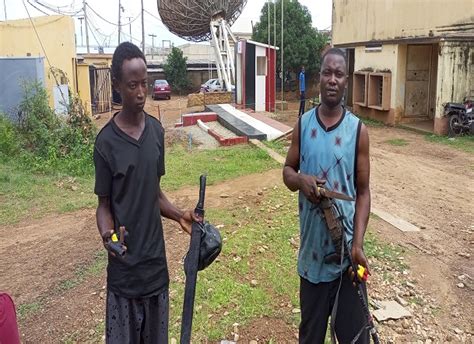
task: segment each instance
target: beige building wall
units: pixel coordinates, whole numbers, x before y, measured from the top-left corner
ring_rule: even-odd
[[[419,37],[434,37],[443,35],[473,33],[474,11],[474,0],[350,0],[333,0],[333,26],[332,39],[334,45],[358,43],[380,40],[392,40]]]
[[[406,71],[406,45],[388,44],[382,46],[381,51],[366,51],[365,47],[361,46],[355,48],[354,71],[367,70],[375,72],[391,72],[390,111],[378,111],[364,107],[356,106],[358,112],[364,115],[393,124],[400,120],[403,112],[405,95],[404,83]]]
[[[5,22],[0,22],[0,55],[10,57],[39,56],[48,58],[53,68],[64,72],[72,91],[76,91],[75,68],[75,46],[74,35],[75,31],[74,22],[72,18],[68,16],[45,16],[33,18],[33,21],[46,53],[46,57],[31,23],[29,19],[14,20]],[[53,105],[54,101],[51,96],[56,82],[51,72],[51,69],[47,59],[45,58],[45,86],[50,96],[50,104]],[[62,83],[66,81],[58,77],[58,83]]]
[[[447,102],[461,102],[466,97],[474,97],[474,42],[440,42],[440,51],[438,63],[436,108],[435,125],[435,132],[440,133],[447,131],[447,119],[443,117],[444,113],[443,104]]]

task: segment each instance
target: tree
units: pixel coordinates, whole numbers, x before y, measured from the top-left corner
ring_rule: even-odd
[[[163,68],[167,79],[173,88],[175,90],[180,92],[188,89],[190,84],[187,74],[187,57],[183,57],[183,51],[176,47],[173,47],[171,51]]]
[[[273,45],[275,37],[274,20],[276,23],[276,44],[281,50],[281,1],[283,1],[284,12],[283,35],[284,71],[289,71],[298,72],[303,64],[308,74],[313,74],[319,71],[321,52],[328,43],[328,36],[318,31],[312,25],[312,20],[311,15],[307,7],[302,5],[296,0],[276,0],[275,3],[270,2],[266,2],[262,9],[260,20],[255,26],[253,30],[252,39],[259,42]],[[270,40],[268,40],[268,11],[270,11]],[[281,65],[281,54],[277,53],[277,70]],[[273,14],[276,6],[276,16]]]

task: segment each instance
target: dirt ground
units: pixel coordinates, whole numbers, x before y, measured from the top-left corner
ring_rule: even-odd
[[[474,239],[474,218],[472,208],[474,189],[474,156],[443,145],[427,142],[422,135],[395,128],[370,127],[372,206],[390,213],[414,224],[420,228],[420,232],[403,233],[380,219],[371,219],[371,225],[384,241],[406,247],[405,258],[415,282],[442,306],[434,321],[441,327],[447,329],[456,328],[465,333],[474,334],[473,314],[474,303],[472,282],[460,289],[458,275],[474,276],[474,267],[472,263]],[[33,316],[22,319],[19,325],[24,343],[48,343],[65,341],[68,334],[75,333],[82,343],[97,335],[94,330],[103,319],[104,303],[105,274],[86,278],[76,286],[60,289],[58,284],[77,275],[77,270],[93,261],[94,255],[101,247],[95,223],[94,209],[86,209],[74,213],[48,216],[39,220],[26,219],[14,226],[0,226],[0,250],[3,254],[0,266],[0,289],[11,293],[17,305],[39,303],[41,310]],[[233,197],[219,198],[220,194],[238,195],[245,194],[257,201],[255,190],[267,186],[282,185],[280,169],[256,175],[247,176],[209,187],[206,198],[210,207],[230,207]],[[279,319],[261,318],[241,330],[240,342],[246,343],[251,340],[265,341],[273,337],[278,342],[296,342],[295,330]],[[170,221],[165,221],[165,234],[168,253],[171,279],[180,267],[179,262],[188,245],[187,238]],[[155,116],[159,104],[165,128],[171,128],[182,113],[186,113],[184,98],[167,101],[149,101],[146,108]],[[170,198],[183,207],[194,207],[197,188],[189,187],[170,194]],[[296,120],[295,111],[298,105],[294,102],[286,113],[280,114],[280,120],[293,127]],[[390,139],[404,139],[408,144],[404,146],[395,146],[388,143]],[[101,126],[111,117],[103,114],[96,122]]]

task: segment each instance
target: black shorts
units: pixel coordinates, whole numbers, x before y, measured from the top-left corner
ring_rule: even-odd
[[[301,277],[300,280],[300,295],[301,321],[299,331],[299,343],[309,343],[313,344],[324,343],[329,318],[335,301],[340,279],[330,282],[323,282],[314,284]],[[343,344],[350,343],[352,340],[367,322],[356,289],[352,283],[346,271],[342,278],[342,282],[339,294],[338,305],[336,316],[335,327],[336,336],[339,343]],[[356,343],[361,344],[369,343],[369,335],[368,330],[364,330]],[[365,286],[364,289],[365,298],[367,301],[367,296]]]
[[[168,343],[169,302],[168,290],[166,290],[158,295],[146,298],[127,298],[119,296],[110,291],[107,292],[106,313],[106,343],[112,344],[157,343]]]

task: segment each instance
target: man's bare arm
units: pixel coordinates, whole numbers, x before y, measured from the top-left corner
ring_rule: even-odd
[[[369,183],[370,179],[369,141],[368,132],[366,126],[362,123],[359,139],[357,157],[357,178],[356,182],[357,190],[354,221],[354,234],[352,248],[353,259],[359,264],[363,265],[367,268],[367,261],[363,252],[363,245],[364,237],[368,222],[370,210],[371,199]]]
[[[99,232],[104,242],[104,244],[112,234],[114,230],[114,222],[111,211],[110,206],[110,197],[98,196],[98,206],[96,212],[96,219]]]

